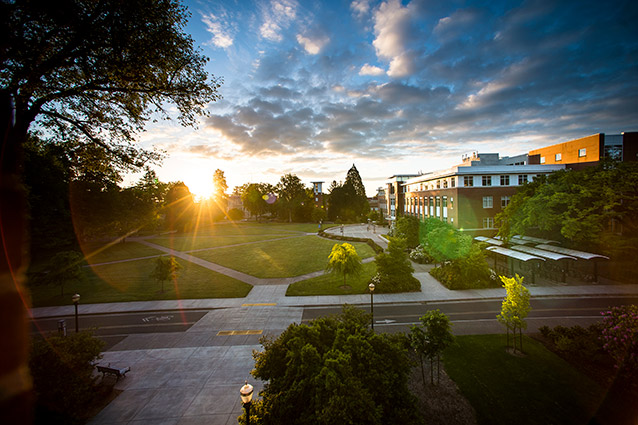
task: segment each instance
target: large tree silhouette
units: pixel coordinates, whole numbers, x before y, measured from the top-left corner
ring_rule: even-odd
[[[192,38],[183,32],[188,16],[186,8],[174,0],[64,0],[56,1],[17,0],[0,2],[0,125],[2,133],[0,163],[0,229],[3,243],[0,258],[0,318],[5,325],[5,337],[0,340],[0,392],[6,395],[0,402],[0,423],[21,423],[29,420],[30,380],[26,372],[28,338],[24,298],[22,287],[28,254],[25,250],[25,197],[21,183],[21,148],[30,130],[36,129],[47,138],[98,145],[122,166],[139,167],[147,160],[157,158],[156,154],[138,149],[132,143],[148,119],[168,118],[168,105],[176,105],[181,124],[194,125],[208,103],[219,98],[220,79],[209,79],[204,67],[207,60],[194,46]]]

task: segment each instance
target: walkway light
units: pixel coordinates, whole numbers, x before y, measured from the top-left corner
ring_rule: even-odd
[[[250,425],[250,409],[253,393],[253,386],[249,384],[245,380],[245,384],[240,390],[240,396],[244,407],[246,412],[246,425]]]
[[[74,303],[75,309],[75,328],[77,334],[79,332],[78,317],[78,304],[80,299],[80,295],[77,293],[72,296],[72,302]]]
[[[373,331],[374,329],[374,322],[373,303],[373,295],[375,287],[374,283],[370,283],[369,286],[370,293],[371,297],[371,325]]]

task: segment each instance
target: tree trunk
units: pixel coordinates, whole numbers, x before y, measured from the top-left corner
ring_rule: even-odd
[[[26,197],[21,181],[22,158],[21,153],[29,123],[20,116],[16,116],[11,94],[4,90],[0,90],[0,235],[2,240],[0,256],[0,323],[3,323],[3,335],[0,339],[0,423],[31,423],[33,419],[32,408],[32,383],[28,368],[29,333],[28,333],[27,310],[29,299],[24,286],[28,264],[28,247],[26,241]]]
[[[431,385],[435,384],[434,383],[433,378],[433,366],[434,361],[433,357],[430,357],[430,362],[431,380]]]
[[[424,365],[423,356],[420,352],[419,355],[419,356],[421,367],[422,379],[424,387],[425,387],[426,383],[425,380]]]
[[[441,355],[437,354],[437,385],[440,384],[440,356]]]

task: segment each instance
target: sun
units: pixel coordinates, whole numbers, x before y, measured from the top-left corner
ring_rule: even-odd
[[[212,181],[212,175],[208,173],[200,172],[202,173],[194,173],[184,176],[184,182],[188,188],[190,192],[194,195],[197,201],[202,201],[213,197],[215,188]]]

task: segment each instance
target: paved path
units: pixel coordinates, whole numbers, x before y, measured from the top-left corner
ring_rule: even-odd
[[[290,323],[301,323],[304,306],[355,304],[367,305],[370,299],[368,294],[352,295],[292,297],[284,296],[288,284],[323,272],[287,279],[259,279],[180,252],[145,241],[137,241],[254,285],[246,298],[154,301],[80,305],[80,314],[88,314],[189,309],[211,309],[186,332],[129,335],[104,354],[103,363],[131,367],[131,371],[114,386],[123,392],[89,423],[96,425],[125,424],[135,425],[150,424],[235,424],[242,410],[238,392],[246,379],[255,387],[255,396],[264,385],[249,375],[254,363],[252,356],[253,350],[260,350],[259,337],[263,335],[278,336]],[[422,283],[420,292],[397,294],[375,294],[375,304],[387,304],[486,299],[502,299],[506,292],[501,288],[452,291],[439,284],[428,272],[430,266],[415,265],[415,277]],[[528,287],[533,297],[562,296],[638,295],[638,285],[533,286]],[[370,237],[385,248],[387,242],[378,234],[388,229],[377,228],[377,233],[368,232],[365,225],[344,226],[344,235],[359,237]],[[34,317],[72,316],[74,308],[70,306],[34,308],[31,312]],[[335,227],[327,231],[340,235],[342,229]],[[227,336],[227,331],[241,331]]]

